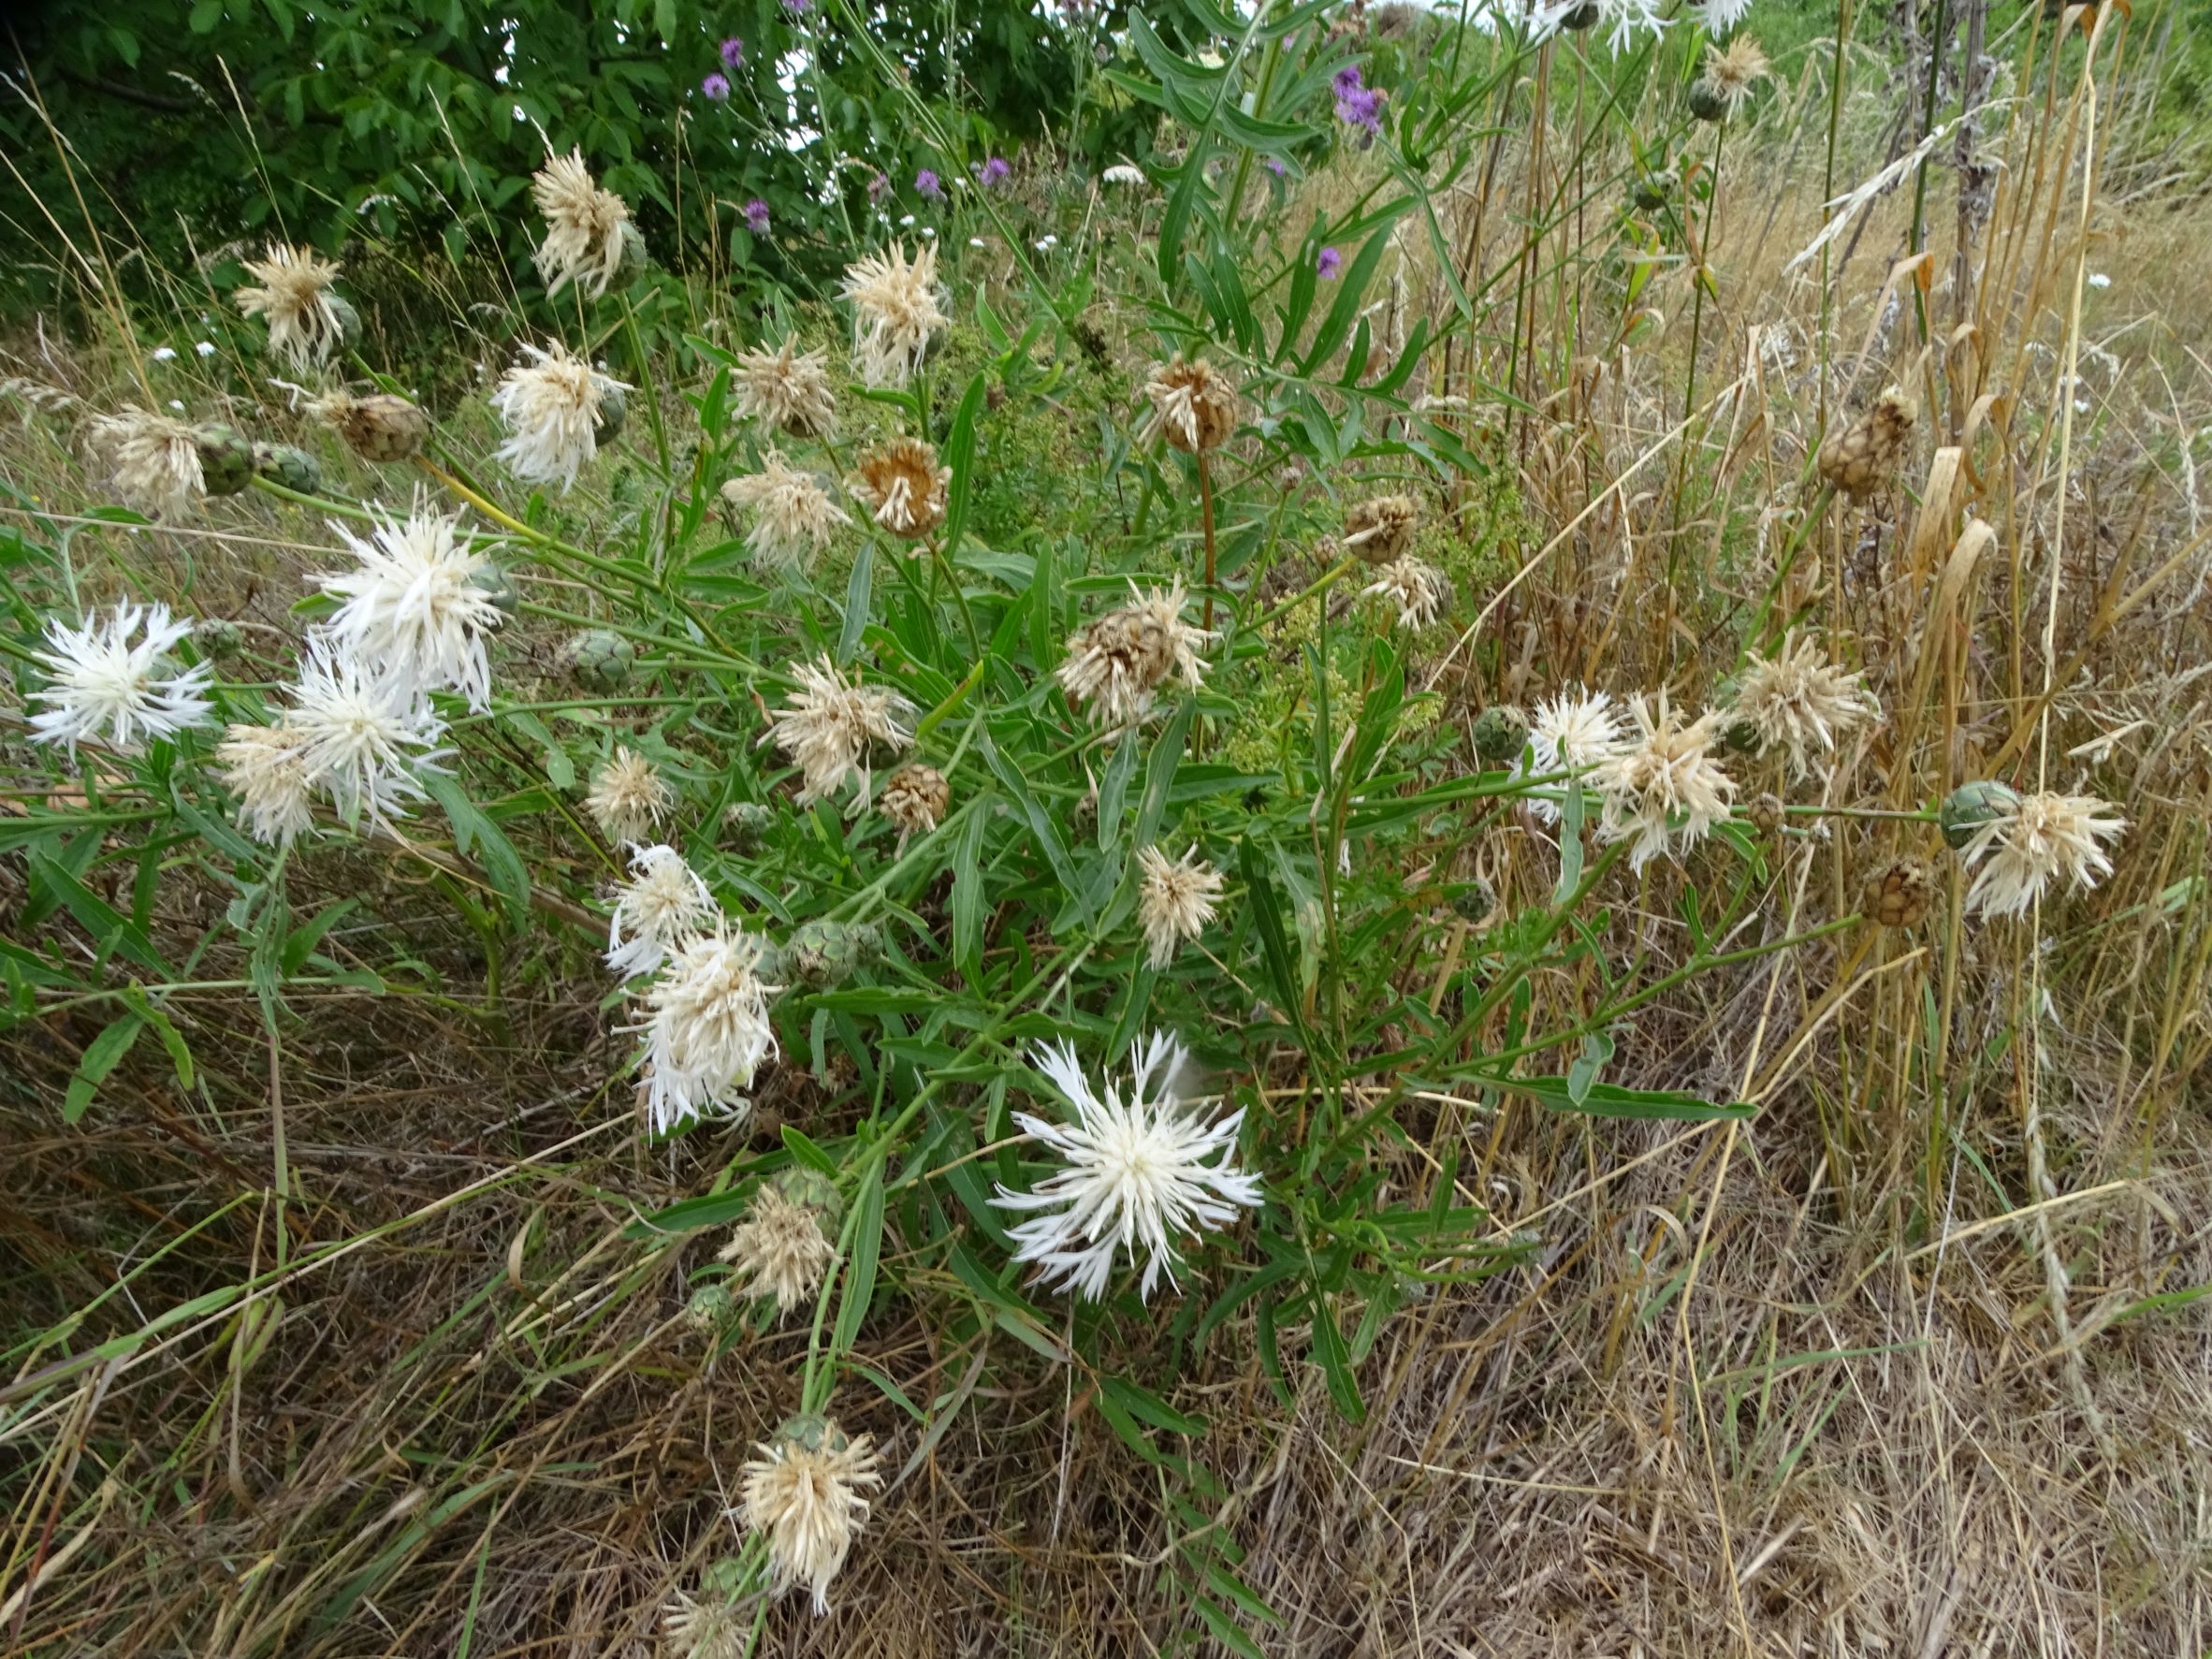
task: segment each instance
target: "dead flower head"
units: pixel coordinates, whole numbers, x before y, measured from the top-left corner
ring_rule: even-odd
[[[2041,899],[2054,880],[2063,876],[2075,890],[2090,888],[2114,867],[2099,843],[2117,840],[2128,825],[2110,804],[2091,795],[2022,794],[2006,803],[1978,829],[1960,854],[1969,866],[1980,866],[1966,899],[1967,909],[1984,916],[2024,915]]]
[[[263,260],[243,260],[244,269],[258,282],[235,290],[233,299],[243,315],[266,318],[270,350],[299,369],[325,361],[344,338],[347,310],[327,291],[342,269],[338,263],[323,260],[311,249],[271,242]]]
[[[790,467],[779,451],[772,447],[764,452],[760,472],[724,482],[719,494],[733,508],[750,512],[753,525],[746,539],[756,559],[770,565],[797,566],[830,546],[836,528],[852,522],[813,473]]]
[[[624,262],[630,240],[638,236],[624,200],[597,184],[577,149],[565,157],[548,155],[546,165],[532,176],[532,196],[546,224],[546,233],[536,251],[535,263],[552,296],[573,282],[595,298],[604,295]]]
[[[798,685],[782,708],[770,714],[771,726],[761,742],[774,741],[782,753],[801,769],[802,786],[796,799],[802,808],[827,797],[851,778],[855,785],[851,811],[866,804],[870,784],[872,752],[878,748],[897,751],[911,744],[913,706],[895,690],[850,682],[826,654],[816,662],[799,664],[793,671]]]
[[[833,436],[837,426],[835,399],[827,372],[827,354],[823,351],[798,353],[793,341],[787,341],[773,352],[762,347],[738,354],[733,381],[738,415],[757,419],[794,438]]]
[[[899,436],[863,456],[847,487],[869,507],[874,522],[895,536],[916,541],[935,531],[945,521],[951,470],[939,464],[936,449],[926,442]]]
[[[1171,960],[1181,940],[1197,939],[1213,917],[1225,880],[1219,870],[1198,858],[1195,844],[1181,858],[1171,861],[1157,847],[1147,846],[1139,854],[1138,916],[1147,943],[1147,965],[1157,970]]]
[[[1236,387],[1226,375],[1202,357],[1186,360],[1179,352],[1168,362],[1155,367],[1143,389],[1152,405],[1152,415],[1144,434],[1144,442],[1162,435],[1171,446],[1192,455],[1217,448],[1233,434],[1239,419],[1240,404]]]
[[[1347,511],[1342,546],[1354,550],[1368,563],[1386,563],[1399,559],[1410,547],[1419,526],[1420,512],[1419,499],[1408,494],[1388,494],[1356,503]]]
[[[744,1468],[743,1516],[749,1528],[765,1535],[774,1594],[803,1584],[810,1589],[817,1615],[828,1611],[826,1589],[841,1567],[871,1506],[862,1491],[880,1486],[878,1460],[866,1434],[849,1441],[832,1419],[810,1415],[786,1422]]]
[[[125,405],[118,415],[95,416],[87,433],[94,448],[106,456],[113,483],[126,500],[173,515],[186,511],[206,493],[203,466],[194,429],[183,422]]]
[[[925,358],[936,335],[951,325],[940,304],[937,272],[938,252],[934,242],[924,243],[910,263],[901,243],[894,242],[885,254],[866,255],[846,269],[841,293],[854,307],[854,357],[864,382],[871,387],[902,387]]]
[[[1883,392],[1873,406],[1856,421],[1830,434],[1818,451],[1817,467],[1821,479],[1855,502],[1865,501],[1891,478],[1901,460],[1904,447],[1918,413],[1915,401],[1894,386]]]
[[[1099,724],[1111,728],[1134,724],[1149,713],[1156,690],[1173,677],[1194,691],[1201,686],[1205,668],[1197,648],[1216,640],[1219,634],[1186,623],[1181,615],[1186,597],[1178,576],[1169,589],[1140,592],[1132,582],[1130,604],[1099,617],[1076,632],[1067,642],[1068,654],[1055,674],[1071,703],[1087,704]]]

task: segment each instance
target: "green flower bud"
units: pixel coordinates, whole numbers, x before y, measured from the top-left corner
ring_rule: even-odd
[[[825,1233],[834,1237],[842,1215],[843,1202],[835,1183],[827,1175],[808,1165],[794,1164],[776,1173],[769,1183],[793,1204],[814,1211],[822,1221]]]
[[[1717,124],[1724,120],[1729,111],[1729,101],[1722,91],[1702,78],[1692,86],[1688,100],[1690,111],[1698,121]]]
[[[736,1317],[737,1311],[735,1301],[726,1287],[718,1281],[698,1286],[691,1291],[682,1316],[686,1324],[696,1330],[713,1332],[723,1328]]]
[[[788,1419],[777,1429],[773,1437],[777,1442],[796,1446],[809,1451],[837,1453],[850,1448],[848,1437],[834,1420],[819,1413],[804,1413]]]
[[[242,651],[244,645],[243,632],[235,621],[218,617],[197,620],[193,626],[193,639],[204,655],[212,661],[235,657]]]
[[[323,297],[326,303],[338,320],[341,347],[350,348],[359,343],[363,327],[362,319],[357,310],[349,300],[333,293],[326,293]]]
[[[728,807],[724,814],[730,849],[740,854],[749,854],[758,849],[777,816],[772,808],[761,803],[738,802]]]
[[[594,443],[602,446],[611,444],[620,433],[626,422],[626,399],[621,387],[609,384],[602,386],[594,424]]]
[[[1970,782],[1954,791],[1941,805],[1938,821],[1946,844],[1954,850],[1963,850],[1985,825],[2012,812],[2019,803],[2017,793],[2002,783],[1992,779]]]
[[[590,690],[611,692],[618,690],[629,681],[635,663],[636,650],[632,639],[608,630],[591,630],[575,633],[564,643],[560,656],[563,668],[579,685]]]
[[[193,433],[203,473],[205,493],[211,497],[234,495],[247,488],[254,475],[254,446],[240,434],[227,424],[212,423],[196,428]]]
[[[304,449],[285,444],[255,444],[253,447],[253,464],[255,472],[263,477],[288,489],[304,494],[318,494],[323,487],[322,470],[315,457]]]
[[[1476,720],[1473,730],[1473,741],[1477,757],[1492,765],[1509,765],[1520,759],[1527,742],[1529,730],[1527,717],[1519,707],[1509,705],[1498,705],[1486,709]]]
[[[473,584],[488,594],[493,604],[502,613],[511,616],[516,613],[519,601],[519,594],[504,569],[494,566],[479,573],[471,578]]]
[[[818,918],[804,924],[792,934],[785,948],[791,973],[797,982],[814,990],[830,989],[846,982],[862,964],[864,946],[861,930],[841,923]],[[879,935],[876,953],[881,952]]]
[[[1487,919],[1496,908],[1496,895],[1487,881],[1477,878],[1455,890],[1450,898],[1451,908],[1460,918],[1471,924],[1477,924]]]

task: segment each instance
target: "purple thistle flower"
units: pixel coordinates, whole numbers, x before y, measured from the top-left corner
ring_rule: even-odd
[[[803,16],[810,9],[811,0],[783,0],[784,8],[794,17]]]
[[[979,184],[986,188],[993,188],[1005,183],[1011,177],[1011,165],[1005,158],[992,154],[984,163],[970,169]]]
[[[724,67],[733,71],[739,67],[744,59],[745,44],[742,38],[733,36],[722,40],[720,47],[720,57]]]
[[[1318,251],[1316,269],[1317,276],[1323,280],[1335,280],[1339,275],[1343,261],[1339,250],[1333,246],[1325,246]]]
[[[764,237],[767,235],[770,224],[770,214],[768,205],[763,198],[755,197],[747,202],[743,210],[743,215],[749,231],[756,237]]]
[[[1372,138],[1380,133],[1380,112],[1384,95],[1379,90],[1364,88],[1360,65],[1351,64],[1339,70],[1332,78],[1336,118],[1346,124],[1362,130]]]
[[[730,81],[720,72],[707,74],[701,83],[701,92],[707,99],[717,102],[726,101],[731,94]]]
[[[932,199],[942,200],[944,193],[939,174],[931,168],[924,167],[917,172],[914,182],[914,188],[920,195]]]
[[[1288,169],[1284,162],[1273,156],[1267,158],[1264,164],[1268,171],[1277,179],[1288,178]]]

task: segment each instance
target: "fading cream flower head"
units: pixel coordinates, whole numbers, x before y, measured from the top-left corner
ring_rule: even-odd
[[[321,393],[307,393],[304,388],[278,382],[294,395],[294,400],[309,416],[332,428],[357,455],[374,463],[390,464],[406,460],[418,454],[429,435],[431,422],[418,405],[394,394],[378,393],[357,396],[342,387]]]
[[[935,446],[920,440],[899,436],[863,456],[847,486],[869,508],[875,523],[896,537],[915,541],[932,533],[945,521],[951,470],[939,464]]]
[[[325,791],[348,822],[365,814],[372,823],[405,815],[402,803],[423,797],[418,771],[433,765],[444,727],[429,706],[341,648],[328,634],[312,634],[285,722],[300,738],[299,758],[314,786]]]
[[[1195,843],[1180,859],[1171,861],[1154,846],[1147,846],[1139,852],[1140,878],[1137,897],[1138,914],[1148,948],[1148,966],[1156,969],[1168,964],[1183,939],[1197,939],[1212,918],[1225,880],[1218,869],[1197,859]]]
[[[724,917],[713,931],[697,934],[677,944],[645,994],[647,1102],[655,1133],[682,1128],[711,1110],[742,1117],[751,1103],[739,1092],[750,1087],[759,1065],[778,1050],[767,1014],[767,990],[757,975],[762,945]]]
[[[719,493],[732,508],[753,513],[752,528],[745,538],[755,558],[767,564],[796,567],[830,546],[837,527],[852,522],[847,514],[833,499],[814,473],[790,467],[780,452],[771,447],[764,454],[760,473],[728,479]]]
[[[95,416],[86,430],[91,445],[107,458],[112,482],[126,501],[174,516],[187,512],[206,492],[202,459],[194,428],[183,422],[125,405],[117,415]]]
[[[770,713],[771,725],[761,743],[775,742],[782,753],[802,770],[802,787],[796,798],[802,808],[830,796],[850,778],[856,783],[851,811],[857,812],[866,801],[870,786],[872,750],[879,746],[895,751],[911,744],[913,706],[895,690],[850,682],[826,654],[815,662],[799,664],[793,672],[799,685],[781,709]]]
[[[884,254],[865,255],[846,269],[841,291],[854,310],[854,358],[865,384],[871,387],[902,387],[925,359],[934,337],[951,325],[941,307],[937,275],[938,251],[934,242],[924,242],[910,264],[901,242],[894,242]]]
[[[546,224],[546,232],[535,253],[535,263],[551,297],[572,282],[596,298],[603,295],[621,268],[628,240],[636,235],[627,205],[616,195],[599,187],[583,160],[579,147],[565,157],[551,156],[532,177],[532,196]]]
[[[1173,1286],[1174,1238],[1230,1227],[1242,1208],[1259,1208],[1264,1201],[1259,1180],[1234,1165],[1243,1110],[1211,1123],[1183,1110],[1175,1081],[1188,1071],[1188,1055],[1171,1034],[1155,1033],[1145,1041],[1125,1097],[1109,1082],[1097,1090],[1077,1063],[1071,1044],[1038,1047],[1031,1060],[1072,1107],[1075,1122],[1063,1126],[1026,1113],[1015,1114],[1019,1127],[1058,1157],[1061,1166],[1026,1194],[999,1186],[993,1201],[999,1207],[1036,1214],[1010,1230],[1017,1261],[1035,1263],[1055,1288],[1071,1288],[1089,1301],[1102,1300],[1119,1250],[1145,1258],[1140,1295],[1146,1300],[1163,1273]]]
[[[1441,569],[1405,554],[1378,568],[1375,580],[1363,589],[1365,596],[1384,598],[1396,607],[1400,624],[1416,631],[1433,624],[1440,616],[1451,593],[1450,580]]]
[[[458,531],[458,515],[437,515],[418,491],[407,520],[371,507],[371,533],[366,541],[334,519],[329,525],[357,562],[355,570],[309,578],[343,603],[324,626],[346,652],[391,681],[406,699],[418,699],[433,690],[456,689],[476,711],[488,707],[490,682],[487,640],[504,617],[480,578],[497,567]]]
[[[31,653],[47,675],[47,685],[31,697],[47,707],[30,718],[34,743],[64,743],[73,755],[80,741],[96,737],[124,751],[205,723],[212,711],[203,693],[209,690],[213,669],[205,661],[179,670],[170,661],[170,653],[194,633],[191,619],[173,619],[166,604],[118,606],[104,622],[95,616],[74,629],[52,618],[47,623],[48,648]]]
[[[341,265],[319,258],[313,249],[271,242],[263,260],[242,260],[244,269],[258,280],[256,284],[236,289],[232,298],[243,315],[266,318],[270,350],[300,370],[324,361],[343,340],[344,326],[341,312],[327,290],[342,270]]]
[[[673,1659],[745,1659],[751,1643],[751,1617],[727,1595],[711,1589],[704,1597],[695,1598],[680,1591],[675,1593],[662,1616],[662,1630]]]
[[[1753,657],[1740,677],[1731,717],[1754,729],[1762,750],[1785,749],[1793,777],[1802,779],[1809,772],[1813,752],[1831,753],[1851,732],[1880,717],[1880,705],[1866,687],[1861,675],[1832,664],[1816,640],[1787,634],[1774,658]]]
[[[644,843],[657,825],[673,811],[676,800],[674,792],[647,758],[626,747],[618,746],[612,757],[593,773],[584,805],[604,836],[617,842]]]
[[[1194,454],[1218,447],[1233,434],[1239,418],[1240,403],[1235,383],[1203,357],[1186,359],[1179,352],[1167,363],[1155,366],[1143,389],[1153,407],[1143,436],[1144,443],[1162,435],[1172,448]]]
[[[1980,866],[1965,901],[1969,910],[1984,916],[2024,915],[2039,901],[2055,879],[2063,876],[2076,891],[2091,888],[2114,867],[2099,843],[2117,840],[2128,826],[2112,805],[2091,795],[2022,794],[1981,826],[1960,855],[1969,867]]]
[[[745,1523],[766,1537],[772,1594],[806,1584],[818,1615],[828,1612],[827,1588],[842,1566],[871,1506],[861,1492],[881,1485],[879,1460],[866,1434],[848,1440],[831,1419],[804,1416],[784,1425],[772,1439],[760,1445],[758,1457],[745,1464],[742,1495]]]
[[[834,436],[837,426],[836,402],[827,371],[827,351],[797,352],[795,341],[787,341],[773,352],[764,347],[738,353],[734,378],[736,412],[742,418],[755,418],[795,438]]]
[[[1768,60],[1753,36],[1738,34],[1724,47],[1708,44],[1701,84],[1729,118],[1738,113],[1756,84],[1769,73]]]
[[[1409,494],[1386,494],[1355,503],[1346,513],[1342,546],[1355,550],[1368,563],[1383,563],[1399,559],[1411,547],[1421,516],[1419,497]]]
[[[312,828],[312,778],[304,757],[305,739],[285,718],[271,726],[231,724],[215,752],[225,783],[239,799],[239,823],[255,840],[272,845],[283,844]]]
[[[1653,704],[1638,693],[1629,704],[1638,738],[1594,768],[1589,782],[1604,795],[1601,835],[1608,840],[1631,839],[1630,866],[1637,871],[1662,851],[1678,856],[1726,818],[1736,787],[1710,751],[1720,735],[1723,717],[1711,709],[1685,727],[1662,690]]]
[[[1578,691],[1564,691],[1539,703],[1530,726],[1528,746],[1514,770],[1521,779],[1541,776],[1564,769],[1583,772],[1619,755],[1623,743],[1617,706],[1608,692]],[[1524,799],[1528,809],[1545,822],[1559,823],[1564,813],[1557,800],[1534,794]]]
[[[764,1183],[758,1189],[748,1218],[736,1226],[716,1259],[734,1265],[745,1294],[756,1298],[774,1297],[779,1314],[787,1314],[813,1299],[837,1251],[813,1207],[794,1201],[773,1183]]]
[[[519,481],[531,484],[558,484],[565,492],[582,468],[596,457],[606,400],[630,389],[556,342],[548,351],[525,344],[521,349],[533,360],[507,371],[489,400],[507,429],[507,436],[495,453]]]
[[[706,886],[676,849],[662,843],[634,848],[631,860],[632,876],[615,898],[610,922],[606,966],[625,979],[656,970],[673,950],[720,921],[720,910]]]
[[[930,833],[937,828],[950,807],[951,793],[949,781],[941,771],[925,764],[914,763],[901,767],[887,779],[879,803],[881,811],[900,831],[899,845],[902,851],[908,837],[916,833]]]
[[[1134,724],[1150,713],[1155,691],[1173,677],[1193,691],[1201,686],[1205,668],[1197,648],[1219,639],[1218,633],[1185,623],[1182,615],[1185,597],[1179,575],[1167,590],[1152,589],[1142,593],[1130,583],[1131,602],[1087,623],[1067,640],[1068,655],[1055,674],[1072,704],[1087,704],[1097,722],[1111,729]]]

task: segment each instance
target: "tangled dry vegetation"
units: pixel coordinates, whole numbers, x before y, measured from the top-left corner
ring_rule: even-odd
[[[1504,127],[1434,201],[1441,235],[1394,240],[1370,319],[1386,350],[1473,295],[1478,322],[1422,363],[1429,404],[1488,473],[1375,468],[1490,574],[1419,635],[1408,667],[1470,747],[1481,714],[1588,684],[1717,703],[1775,618],[1861,671],[1884,715],[1866,740],[1734,757],[1736,821],[1765,856],[1699,893],[1668,860],[1615,867],[1583,920],[1594,952],[1531,977],[1529,999],[1474,1034],[1492,1050],[1581,1024],[1626,985],[1639,1004],[1605,1035],[1608,1083],[1757,1104],[1756,1116],[1633,1121],[1560,1113],[1508,1088],[1402,1084],[1397,1026],[1348,1060],[1341,1086],[1402,1131],[1375,1153],[1377,1206],[1452,1182],[1511,1260],[1473,1282],[1416,1283],[1361,1335],[1363,1421],[1345,1420],[1305,1330],[1236,1314],[1200,1349],[1172,1303],[1122,1340],[1203,1436],[1158,1433],[1148,1462],[1101,1421],[1106,1395],[1052,1333],[940,1317],[960,1287],[941,1256],[895,1259],[852,1354],[892,1389],[841,1385],[840,1421],[882,1449],[884,1480],[825,1617],[786,1603],[757,1630],[762,1652],[1486,1655],[2193,1654],[2212,1649],[2212,1125],[2206,1124],[2209,552],[2194,446],[2212,422],[2207,248],[2195,204],[2130,185],[2126,27],[2114,8],[2021,22],[1972,133],[1830,217],[1819,203],[1916,153],[1879,78],[1855,80],[1830,140],[1831,44],[1803,51],[1689,168],[1654,173],[1579,115],[1565,51],[1531,59],[1538,118]],[[51,1007],[7,1027],[1,1189],[13,1375],[0,1396],[0,1652],[646,1655],[679,1650],[663,1621],[740,1542],[739,1473],[757,1441],[800,1408],[806,1319],[710,1345],[685,1310],[720,1232],[646,1249],[639,1219],[706,1190],[791,1123],[822,1139],[855,1115],[849,1072],[787,1047],[744,1123],[648,1144],[590,907],[541,879],[530,931],[504,934],[467,860],[427,831],[405,857],[374,838],[323,843],[292,872],[294,914],[369,894],[379,961],[419,960],[421,991],[297,988],[265,1027],[244,945],[211,948],[174,1003],[203,1073],[188,1093],[147,1043],[77,1124],[56,1111],[98,1021]],[[2129,823],[2093,890],[2049,889],[2027,920],[1976,918],[1928,807],[1985,778],[2110,801]],[[1519,811],[1390,849],[1408,889],[1487,882],[1491,916],[1432,908],[1399,989],[1471,1007],[1502,921],[1551,902],[1559,833]],[[203,606],[274,633],[326,541],[312,517],[273,497],[133,543],[151,568],[197,567]],[[0,437],[17,521],[93,499],[66,445],[30,417]],[[1898,465],[1857,490],[1815,458],[1896,386],[1915,411]],[[105,407],[110,350],[22,338],[13,372]],[[1313,515],[1324,480],[1274,467],[1247,429],[1223,453],[1250,467],[1239,513]],[[226,898],[181,873],[153,900],[156,939],[197,939]],[[1276,1043],[1241,1079],[1268,1113],[1303,1111],[1306,1057]],[[1385,169],[1353,150],[1302,185],[1301,207],[1360,199]],[[22,875],[0,863],[9,938],[97,942],[23,908]],[[15,812],[75,808],[15,745],[7,759]],[[1311,595],[1337,549],[1290,546],[1273,596]],[[1134,387],[1153,354],[1111,313],[1119,375]],[[365,965],[343,921],[316,946],[338,970]],[[278,1105],[294,1201],[269,1196]],[[555,635],[509,646],[550,677]],[[1234,1590],[1189,1566],[1201,1538]]]

